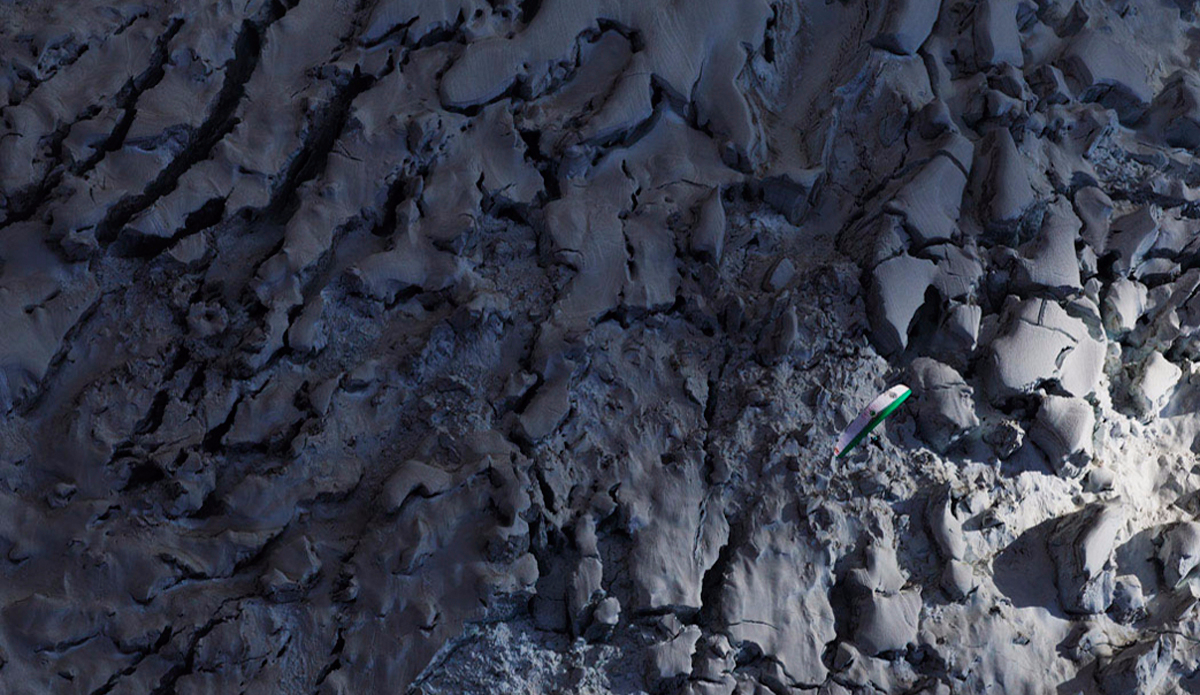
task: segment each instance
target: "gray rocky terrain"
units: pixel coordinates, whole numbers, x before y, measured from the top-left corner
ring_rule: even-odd
[[[180,0],[172,2],[0,0],[0,693],[171,694],[535,693],[743,695],[1200,693],[1200,23],[1192,0]],[[915,394],[870,440],[843,458],[832,458],[835,437],[877,393],[901,381]]]

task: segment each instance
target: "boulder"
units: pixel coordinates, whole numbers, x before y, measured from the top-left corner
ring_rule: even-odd
[[[1166,404],[1182,374],[1182,369],[1169,361],[1159,352],[1152,352],[1136,369],[1136,374],[1131,382],[1130,395],[1135,409],[1139,415],[1148,416],[1156,415]]]
[[[1200,79],[1191,70],[1180,70],[1170,76],[1153,102],[1148,115],[1149,129],[1160,136],[1163,142],[1169,146],[1194,150],[1200,147]]]
[[[1143,261],[1158,239],[1159,225],[1151,207],[1146,205],[1113,221],[1106,245],[1106,254],[1114,255],[1113,271],[1125,277]]]
[[[1023,56],[1019,32],[1016,19],[1017,11],[1016,3],[1009,0],[984,0],[975,6],[974,21],[974,40],[976,61],[979,68],[1002,64],[1007,64],[1017,67],[1023,66]]]
[[[1185,522],[1174,525],[1165,532],[1157,557],[1162,567],[1163,577],[1168,587],[1173,588],[1185,579],[1200,563],[1200,522]]]
[[[593,612],[591,621],[585,631],[584,636],[589,642],[605,641],[611,636],[619,622],[620,616],[620,603],[618,599],[610,596],[600,601]]]
[[[1148,289],[1138,281],[1122,277],[1117,279],[1108,288],[1103,299],[1102,312],[1106,331],[1115,338],[1123,335],[1134,329],[1137,321],[1146,311],[1148,303]]]
[[[973,390],[953,368],[929,358],[922,357],[914,361],[909,368],[909,383],[913,390],[916,402],[916,418],[919,434],[937,451],[944,452],[959,438],[979,425],[979,420],[975,412]]]
[[[964,367],[977,346],[982,318],[982,308],[976,305],[964,304],[952,304],[944,317],[934,340],[939,350],[938,354],[945,355],[954,362],[955,366]]]
[[[1179,276],[1182,267],[1176,262],[1168,258],[1148,258],[1135,267],[1132,273],[1133,277],[1147,285],[1156,286],[1169,282]]]
[[[527,407],[517,418],[522,434],[531,441],[539,441],[552,433],[566,417],[570,409],[570,395],[567,375],[563,374],[553,378],[540,386]]]
[[[1133,622],[1145,616],[1146,612],[1145,606],[1146,602],[1141,583],[1136,575],[1124,575],[1117,578],[1114,590],[1112,606],[1110,606],[1109,613],[1117,622],[1126,623]]]
[[[981,217],[989,233],[1001,241],[1014,242],[1019,238],[1020,226],[1026,214],[1036,203],[1037,197],[1029,179],[1027,166],[1018,150],[1010,132],[1005,128],[998,128],[988,132],[977,151],[975,163],[972,168],[972,189],[980,208]]]
[[[715,189],[702,204],[692,234],[690,242],[692,252],[698,256],[714,263],[720,263],[723,252],[726,234],[726,225],[727,221],[722,199],[720,189]]]
[[[299,535],[283,543],[272,551],[266,568],[258,581],[259,587],[269,600],[279,603],[289,603],[299,600],[314,582],[322,566],[316,550],[308,536]]]
[[[774,263],[771,269],[767,274],[763,281],[763,289],[769,292],[776,293],[786,288],[795,276],[797,271],[794,264],[790,258],[782,257]]]
[[[1034,69],[1029,77],[1029,85],[1044,105],[1067,104],[1072,99],[1071,92],[1060,69],[1050,64],[1043,64]]]
[[[904,589],[904,578],[900,571],[894,547],[878,539],[866,551],[865,566],[851,571],[846,578],[852,605],[853,641],[860,650],[871,656],[904,649],[907,645],[915,641],[922,602],[919,589]]]
[[[966,544],[963,534],[962,521],[955,515],[951,496],[948,487],[943,487],[939,492],[931,497],[926,512],[926,517],[930,530],[941,556],[948,560],[964,560],[966,552]]]
[[[872,341],[883,355],[890,355],[907,348],[910,325],[919,308],[924,304],[926,290],[931,286],[937,273],[937,266],[931,261],[902,255],[880,263],[871,273],[867,299],[867,307],[872,329]]]
[[[1094,251],[1098,255],[1102,255],[1105,251],[1113,207],[1113,203],[1109,196],[1096,186],[1089,186],[1081,189],[1076,193],[1072,202],[1083,224],[1081,235],[1083,239]]]
[[[935,156],[917,171],[899,190],[894,197],[885,207],[886,212],[901,215],[905,218],[905,227],[917,248],[937,242],[950,240],[958,236],[958,223],[962,199],[967,180],[962,168],[947,156]]]
[[[859,602],[856,614],[856,626],[854,634],[854,642],[865,654],[876,655],[905,649],[909,644],[916,641],[919,615],[922,605],[920,589],[907,589],[892,595],[875,593]]]
[[[761,183],[764,202],[785,216],[791,224],[796,224],[802,222],[819,190],[818,184],[823,171],[818,169],[795,169],[768,177]]]
[[[976,289],[984,274],[980,260],[972,249],[965,249],[952,244],[941,244],[924,249],[922,255],[937,262],[938,272],[933,281],[933,285],[944,299],[955,301],[964,301],[976,293]]]
[[[1131,125],[1141,118],[1149,105],[1152,95],[1145,66],[1142,61],[1110,36],[1095,30],[1085,30],[1067,44],[1058,63],[1081,101],[1098,103],[1106,108],[1115,110],[1122,125]]]
[[[1159,691],[1167,677],[1172,660],[1170,644],[1165,635],[1154,638],[1149,638],[1124,648],[1096,671],[1096,679],[1105,695],[1150,695]]]
[[[688,625],[673,637],[649,647],[649,659],[646,672],[647,680],[654,686],[660,688],[668,687],[673,682],[680,681],[691,673],[692,659],[697,642],[701,636],[701,629],[694,625]]]
[[[585,557],[580,559],[578,566],[571,572],[566,589],[566,605],[568,625],[571,634],[578,636],[582,634],[587,624],[586,620],[596,598],[603,595],[601,584],[603,570],[601,560],[595,557]]]
[[[1019,258],[1013,275],[1014,285],[1019,292],[1030,293],[1041,291],[1052,291],[1062,296],[1081,290],[1080,263],[1074,248],[1082,225],[1065,200],[1051,206],[1044,218],[1038,237],[1023,248],[1023,256]]]
[[[1002,460],[1006,459],[1018,450],[1024,444],[1025,431],[1017,421],[1005,419],[1001,421],[984,435],[984,439],[993,449],[997,456]]]
[[[1095,427],[1095,417],[1092,405],[1081,399],[1049,395],[1043,399],[1030,433],[1031,439],[1045,455],[1058,474],[1073,475],[1080,471],[1091,460],[1093,431]]]
[[[914,55],[929,35],[937,19],[942,0],[900,0],[889,5],[883,28],[871,41],[871,45],[899,55]]]
[[[971,566],[959,560],[951,560],[946,563],[941,576],[941,587],[952,600],[959,600],[965,598],[979,586]]]
[[[451,487],[454,482],[452,476],[447,472],[418,460],[409,459],[401,463],[385,481],[380,492],[379,501],[382,512],[389,515],[397,513],[406,502],[413,498],[428,498],[441,494]]]
[[[1105,345],[1091,335],[1084,320],[1070,315],[1057,303],[1044,299],[1009,301],[1003,313],[998,337],[992,341],[990,358],[984,366],[984,383],[993,402],[1000,403],[1011,397],[1030,394],[1045,382],[1056,381],[1063,391],[1072,396],[1083,397],[1093,393],[1098,385],[1105,355]]]
[[[1116,580],[1113,553],[1116,537],[1124,522],[1124,514],[1119,506],[1094,503],[1075,513],[1060,519],[1048,540],[1048,549],[1056,567],[1056,581],[1061,605],[1066,612],[1080,614],[1104,613],[1112,603]]]

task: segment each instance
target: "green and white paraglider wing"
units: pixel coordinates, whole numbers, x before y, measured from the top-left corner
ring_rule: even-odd
[[[873,430],[888,417],[911,395],[911,390],[907,386],[900,384],[890,388],[871,402],[840,435],[834,449],[835,456],[839,457],[843,456],[861,442]]]

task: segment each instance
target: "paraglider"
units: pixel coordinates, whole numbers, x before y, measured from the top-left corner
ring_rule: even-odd
[[[835,456],[840,458],[860,443],[873,430],[896,410],[911,394],[910,388],[901,383],[892,387],[874,399],[850,424],[840,435],[834,449]]]

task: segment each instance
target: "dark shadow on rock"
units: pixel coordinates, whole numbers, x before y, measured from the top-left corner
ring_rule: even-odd
[[[1037,472],[1052,476],[1056,475],[1040,449],[1027,438],[1020,447],[1002,463],[1000,471],[1003,476],[1009,478],[1014,478],[1025,472]]]
[[[1094,660],[1077,671],[1074,677],[1058,685],[1055,692],[1059,695],[1099,695],[1100,691],[1096,679],[1096,673],[1098,666],[1098,662]]]
[[[1055,582],[1056,568],[1047,549],[1047,539],[1058,520],[1050,519],[1027,530],[994,558],[992,568],[995,585],[1017,608],[1044,607],[1057,618],[1068,619],[1060,606]]]
[[[1160,525],[1141,530],[1115,548],[1114,556],[1119,575],[1130,574],[1137,577],[1141,584],[1143,592],[1149,597],[1155,593],[1159,586],[1159,572],[1154,560],[1156,551],[1154,540],[1166,527]]]
[[[1165,406],[1159,411],[1159,417],[1168,418],[1183,415],[1189,415],[1200,411],[1200,387],[1190,384],[1186,379],[1181,381]],[[1197,445],[1193,444],[1193,452]]]

